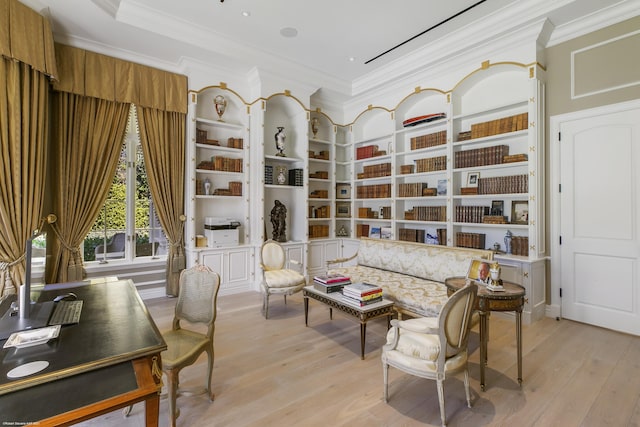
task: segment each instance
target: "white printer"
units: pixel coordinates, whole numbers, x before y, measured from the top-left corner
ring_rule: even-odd
[[[238,228],[241,224],[240,222],[230,218],[218,217],[205,217],[204,230],[205,236],[207,240],[208,247],[220,247],[237,245],[239,242],[239,232]]]

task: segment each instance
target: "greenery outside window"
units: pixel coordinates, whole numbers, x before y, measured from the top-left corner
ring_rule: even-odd
[[[158,258],[167,254],[167,240],[156,215],[148,182],[142,149],[140,143],[136,107],[132,105],[118,164],[107,199],[91,230],[85,238],[83,255],[85,262],[96,261],[103,263],[118,260],[126,260],[130,261],[144,257]]]

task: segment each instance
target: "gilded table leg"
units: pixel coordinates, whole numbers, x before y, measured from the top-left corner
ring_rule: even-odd
[[[309,301],[309,297],[304,296],[304,304],[305,322],[305,326],[308,326],[308,315]]]
[[[522,381],[522,311],[518,310],[516,313],[516,328],[517,350],[518,377],[518,382],[521,387]]]
[[[480,382],[481,390],[485,392],[485,368],[487,360],[487,352],[488,348],[487,341],[487,313],[483,311],[480,311],[480,371]]]
[[[361,348],[361,360],[364,360],[365,343],[366,331],[366,322],[361,322],[360,328]]]

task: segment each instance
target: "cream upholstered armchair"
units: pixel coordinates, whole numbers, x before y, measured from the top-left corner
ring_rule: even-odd
[[[388,371],[391,366],[410,374],[424,378],[436,380],[442,424],[446,425],[443,382],[449,374],[464,371],[464,381],[467,403],[471,408],[471,400],[469,388],[467,343],[472,321],[472,317],[476,304],[478,287],[473,282],[453,294],[446,302],[437,318],[417,318],[404,321],[392,320],[392,326],[387,335],[387,343],[382,350],[384,393],[384,401],[388,402]]]
[[[208,356],[208,369],[206,379],[206,391],[211,401],[214,397],[211,388],[211,382],[214,359],[214,334],[216,314],[216,304],[220,281],[219,275],[205,266],[197,265],[189,269],[183,270],[180,275],[179,295],[176,303],[172,329],[162,334],[167,344],[167,350],[161,353],[163,371],[167,377],[167,388],[169,400],[169,406],[170,426],[175,427],[179,412],[176,408],[176,398],[179,392],[179,374],[181,369],[194,363],[204,351]],[[183,320],[192,324],[201,324],[207,328],[205,333],[183,328],[181,324]]]
[[[263,272],[262,286],[264,291],[263,305],[262,310],[266,319],[268,319],[268,308],[270,295],[274,294],[279,294],[284,295],[284,300],[286,305],[286,296],[291,295],[301,290],[306,284],[306,279],[302,274],[294,270],[285,268],[285,251],[279,243],[270,239],[263,243],[261,250],[261,261],[260,265]],[[298,262],[291,260],[292,264]]]

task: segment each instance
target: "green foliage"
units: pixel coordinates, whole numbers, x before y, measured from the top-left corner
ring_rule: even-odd
[[[127,228],[126,216],[127,172],[128,160],[126,144],[123,144],[117,168],[113,178],[112,185],[103,208],[100,212],[89,234],[84,240],[84,261],[95,261],[95,247],[104,243],[104,239],[109,239],[116,232],[124,232]],[[150,206],[151,194],[141,145],[137,143],[135,149],[134,161],[135,167],[134,195],[136,199],[134,204],[135,226],[137,233],[137,244],[148,243],[148,229],[150,225]],[[128,132],[138,128],[134,108],[130,115],[130,121],[127,127]],[[126,140],[132,141],[132,139],[125,137]]]
[[[102,236],[98,235],[91,235],[91,234],[85,238],[84,243],[84,261],[96,261],[95,254],[95,247],[103,244]]]

